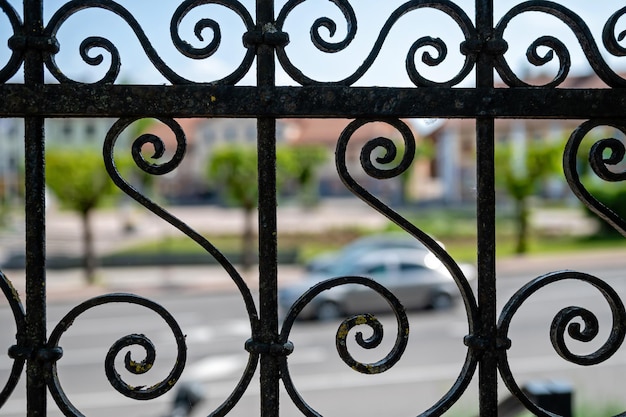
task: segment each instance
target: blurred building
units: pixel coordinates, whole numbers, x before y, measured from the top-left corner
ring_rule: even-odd
[[[0,119],[0,198],[4,201],[10,201],[20,195],[23,181],[24,157],[24,124],[22,119]],[[92,148],[96,151],[101,152],[104,138],[115,120],[111,119],[92,119],[73,118],[69,119],[46,119],[45,123],[46,141],[46,148]]]
[[[427,158],[417,158],[406,175],[384,180],[372,178],[361,167],[360,154],[365,144],[372,139],[382,136],[401,143],[400,133],[389,124],[380,122],[366,123],[351,136],[346,155],[346,165],[351,176],[368,191],[392,204],[418,201],[441,202],[451,204],[473,201],[476,194],[476,143],[474,119],[440,119],[436,120],[404,120],[412,131],[418,148],[423,147],[432,149]],[[155,185],[159,194],[176,203],[197,203],[214,201],[216,191],[210,187],[205,168],[213,149],[226,144],[256,144],[256,119],[193,118],[177,120],[186,135],[186,154],[182,163],[170,173],[158,178]],[[340,179],[335,166],[334,157],[338,139],[351,120],[343,119],[277,119],[276,143],[294,146],[320,146],[327,149],[329,160],[318,172],[317,189],[321,198],[347,196],[351,195]],[[24,127],[22,119],[0,119],[0,197],[4,202],[18,196],[22,181],[24,150]],[[46,119],[46,147],[89,148],[100,151],[104,140],[115,119]],[[512,142],[522,150],[528,141],[561,140],[570,135],[582,122],[575,120],[520,120],[498,119],[495,123],[497,142]],[[151,124],[130,128],[123,132],[116,148],[130,153],[130,140],[142,133],[152,133],[165,143],[166,155],[153,163],[161,163],[168,160],[176,148],[176,138],[170,128],[155,120]],[[580,76],[569,76],[559,88],[606,88],[595,74]],[[548,190],[549,195],[557,196],[566,188],[564,184],[556,184]],[[541,85],[551,81],[540,77],[526,82]],[[146,144],[144,155],[149,161],[153,150]]]
[[[389,124],[381,122],[373,122],[365,124],[354,132],[348,141],[345,164],[348,171],[353,178],[369,192],[392,204],[401,204],[415,200],[432,198],[432,185],[435,180],[432,175],[429,161],[417,157],[406,173],[404,178],[400,176],[384,180],[373,178],[362,169],[360,159],[361,153],[366,143],[373,139],[380,137],[391,139],[397,144],[402,144],[402,136],[394,127]],[[329,159],[326,165],[320,169],[318,176],[319,185],[319,192],[321,197],[340,197],[352,195],[342,182],[335,166],[335,152],[339,138],[351,120],[339,119],[285,119],[280,122],[285,124],[284,133],[286,142],[294,146],[308,146],[315,145],[325,147],[328,151]],[[428,139],[421,136],[410,121],[405,121],[411,130],[418,148],[423,145]],[[399,158],[404,152],[401,145],[398,149]],[[382,152],[373,156],[382,156]]]
[[[440,199],[444,202],[453,204],[475,200],[476,194],[476,136],[474,119],[449,119],[441,122],[435,131],[431,135],[436,145],[436,150],[433,162],[434,168],[434,176],[439,183]],[[495,138],[498,143],[512,143],[522,152],[526,144],[535,141],[566,140],[583,120],[495,119]],[[580,76],[570,75],[558,88],[608,88],[594,73]],[[565,191],[567,187],[563,179],[559,182],[546,184],[544,192],[546,197],[560,198]],[[543,76],[525,81],[533,85],[544,85],[552,80]],[[626,79],[626,74],[620,75]]]
[[[210,187],[205,168],[212,152],[216,147],[232,144],[256,146],[256,120],[252,119],[181,119],[177,120],[185,132],[187,143],[187,152],[184,162],[178,167],[170,178],[162,182],[161,190],[172,201],[182,203],[190,203],[210,200],[215,197]],[[327,149],[328,161],[318,171],[317,180],[317,189],[320,197],[345,197],[353,194],[343,185],[335,167],[334,155],[338,139],[351,120],[339,119],[277,119],[276,143],[292,146],[318,146]],[[364,124],[350,139],[346,158],[346,162],[350,175],[369,191],[392,203],[401,203],[407,194],[401,178],[382,180],[375,179],[366,174],[360,166],[360,152],[365,142],[378,137],[384,137],[400,141],[400,134],[389,124],[378,122]],[[408,184],[410,198],[417,198],[420,189],[430,189],[426,184],[430,181],[429,162],[418,161],[409,168],[417,173],[409,178],[419,178],[419,183]],[[152,127],[149,131],[162,139],[170,147],[174,147],[174,135],[167,126],[160,124]],[[416,141],[420,141],[422,137],[415,133]]]

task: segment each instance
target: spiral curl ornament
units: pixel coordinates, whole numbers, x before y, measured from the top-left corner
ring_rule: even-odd
[[[367,142],[362,148],[360,154],[360,160],[363,170],[370,176],[377,179],[388,179],[396,177],[407,171],[410,167],[415,157],[416,145],[414,136],[407,124],[400,120],[394,119],[357,119],[349,124],[341,134],[337,144],[335,160],[337,171],[344,185],[363,201],[395,223],[425,245],[446,267],[454,278],[458,285],[468,310],[473,316],[476,311],[476,305],[472,291],[462,271],[454,261],[440,245],[426,233],[417,228],[369,192],[354,179],[348,170],[346,159],[347,149],[350,139],[359,128],[369,123],[386,123],[396,129],[402,137],[402,157],[398,158],[398,146],[396,142],[388,138],[378,137]],[[378,149],[383,151],[382,156],[373,156]]]
[[[103,148],[103,156],[106,170],[114,183],[124,192],[148,209],[172,225],[191,238],[213,256],[226,270],[235,282],[244,297],[249,316],[253,325],[256,325],[257,314],[251,293],[245,282],[230,262],[225,258],[221,252],[201,235],[167,211],[142,194],[121,176],[115,162],[114,151],[116,143],[121,133],[133,123],[140,119],[130,118],[123,118],[114,123],[107,135]],[[142,153],[144,146],[149,145],[154,147],[153,158],[158,159],[165,155],[165,145],[162,139],[153,134],[144,134],[138,137],[132,144],[132,156],[137,166],[145,172],[152,175],[163,175],[173,171],[183,160],[186,149],[186,140],[184,131],[174,119],[166,118],[157,118],[163,123],[169,127],[176,136],[176,149],[173,155],[169,160],[162,163],[151,163],[145,160]]]
[[[583,140],[592,129],[599,126],[609,126],[626,133],[626,125],[621,121],[591,121],[583,122],[571,135],[564,150],[563,161],[564,172],[567,182],[574,193],[587,207],[624,236],[626,236],[626,221],[590,193],[580,180],[578,154]],[[610,170],[609,166],[618,166],[623,162],[626,155],[626,149],[623,142],[614,138],[607,138],[596,141],[590,149],[588,159],[593,172],[602,179],[609,182],[617,182],[626,180],[626,171],[618,172]]]
[[[470,335],[475,334],[476,324],[480,321],[477,304],[471,287],[467,278],[459,266],[443,247],[429,235],[408,221],[361,186],[349,173],[346,160],[347,148],[350,139],[358,128],[368,123],[377,122],[387,123],[395,128],[402,137],[404,152],[397,165],[385,168],[373,164],[372,157],[375,149],[382,148],[384,154],[375,161],[379,164],[391,162],[397,159],[398,146],[392,140],[385,138],[376,138],[368,142],[363,148],[360,155],[362,167],[368,175],[378,179],[385,179],[392,178],[401,174],[409,168],[413,160],[416,147],[415,140],[410,128],[403,122],[396,119],[382,120],[375,120],[357,119],[349,124],[341,134],[337,144],[336,153],[336,165],[339,176],[346,187],[368,205],[386,217],[420,242],[442,262],[454,280],[460,292],[466,311]],[[457,401],[469,384],[477,365],[478,358],[480,354],[476,349],[470,348],[459,376],[451,388],[427,413],[439,413],[444,411]]]
[[[325,28],[328,32],[331,38],[335,36],[337,28],[337,24],[331,19],[327,17],[322,17],[315,20],[310,30],[310,36],[313,43],[319,50],[329,53],[335,53],[343,50],[350,45],[356,35],[357,29],[357,19],[351,4],[345,0],[329,0],[343,13],[347,26],[347,32],[344,38],[337,42],[331,42],[324,40],[320,32],[320,28]],[[299,5],[305,2],[305,0],[289,0],[283,7],[277,19],[276,25],[278,30],[282,30],[285,20],[290,12],[291,12]]]
[[[411,11],[423,8],[431,8],[444,12],[458,24],[466,40],[477,39],[477,33],[470,18],[466,14],[464,10],[451,1],[445,0],[433,1],[413,0],[405,3],[393,12],[383,26],[370,52],[364,61],[353,74],[341,80],[329,82],[318,81],[307,76],[290,61],[285,46],[277,46],[277,56],[283,68],[293,80],[303,85],[317,85],[321,84],[350,86],[363,77],[366,72],[371,68],[382,49],[384,43],[392,28],[399,19]],[[446,82],[436,82],[428,79],[419,74],[415,64],[415,57],[418,50],[424,47],[434,47],[438,54],[435,58],[429,53],[424,53],[421,61],[430,66],[436,66],[443,63],[447,55],[447,48],[442,40],[429,37],[420,37],[410,48],[405,62],[408,75],[411,81],[417,86],[429,86],[450,87],[458,84],[465,79],[475,65],[477,55],[473,53],[466,53],[465,61],[459,73]],[[320,28],[325,27],[331,36],[335,36],[337,24],[329,18],[325,17],[318,19],[314,22],[310,32],[313,45],[322,52],[334,53],[345,50],[350,44],[356,35],[357,29],[357,18],[350,4],[344,0],[331,0],[342,12],[346,20],[347,32],[344,39],[335,43],[324,41],[320,34]],[[290,0],[280,11],[276,24],[278,30],[282,31],[286,20],[291,11],[306,0]]]
[[[426,37],[422,37],[415,42],[410,49],[405,64],[408,76],[415,85],[429,85],[429,80],[420,75],[415,64],[416,55],[419,50],[427,46],[434,48],[437,53],[435,57],[428,51],[422,53],[422,62],[433,67],[442,63],[445,59],[447,55],[447,47],[444,41],[439,38]]]
[[[58,348],[60,339],[80,315],[92,308],[107,304],[116,303],[134,304],[150,309],[163,319],[173,333],[177,347],[177,355],[174,365],[167,377],[160,382],[149,387],[133,387],[125,383],[115,369],[115,358],[123,348],[136,345],[143,347],[146,352],[146,358],[140,362],[136,362],[130,359],[130,351],[126,356],[125,364],[126,369],[133,368],[132,373],[145,373],[151,369],[156,357],[156,351],[149,339],[142,335],[129,335],[118,340],[110,349],[105,360],[105,372],[112,386],[123,395],[136,400],[148,400],[156,398],[169,391],[179,379],[185,366],[187,355],[185,337],[176,321],[166,309],[158,304],[145,298],[130,294],[106,294],[86,301],[75,307],[63,317],[53,330],[47,344],[48,349]],[[49,370],[46,374],[48,386],[55,401],[65,415],[78,416],[84,416],[71,402],[66,396],[57,373],[57,361],[46,364]]]
[[[17,330],[16,335],[16,344],[9,349],[9,355],[14,361],[6,383],[0,392],[0,409],[8,399],[18,383],[24,367],[27,357],[17,353],[23,352],[26,347],[26,331],[25,312],[18,293],[6,276],[0,270],[0,287],[10,307],[13,314]]]
[[[626,81],[613,71],[603,58],[595,42],[592,34],[582,18],[569,9],[555,2],[538,0],[532,0],[520,4],[509,10],[496,25],[494,33],[494,39],[503,40],[504,32],[508,25],[515,17],[528,12],[541,12],[556,17],[568,26],[577,39],[594,72],[610,87],[626,87]],[[559,68],[555,77],[541,87],[551,88],[560,85],[566,78],[571,66],[570,55],[565,45],[554,37],[548,36],[543,36],[531,43],[527,51],[527,56],[530,63],[536,66],[542,66],[552,61],[555,53],[559,60]],[[607,49],[612,53],[618,56],[623,56],[625,49],[617,43],[625,36],[623,31],[616,40],[614,33],[615,26],[619,17],[625,13],[623,8],[610,18],[603,31],[603,41]],[[523,81],[512,71],[503,54],[495,54],[495,67],[498,73],[505,83],[512,87],[529,87],[533,86]],[[540,46],[551,48],[545,55],[540,56],[537,51]]]
[[[374,363],[363,363],[355,360],[348,350],[347,345],[348,334],[356,327],[363,325],[369,326],[373,331],[373,335],[366,339],[361,332],[356,332],[355,339],[358,345],[365,349],[373,349],[379,346],[383,337],[383,327],[377,318],[369,314],[356,315],[346,319],[340,324],[336,334],[336,348],[341,359],[351,368],[361,373],[368,374],[376,374],[384,372],[397,363],[403,354],[408,342],[409,332],[409,325],[405,309],[395,295],[380,284],[368,278],[355,276],[348,276],[329,279],[316,284],[308,290],[292,305],[285,318],[279,338],[279,344],[287,344],[290,332],[297,317],[304,307],[322,292],[343,285],[362,285],[372,289],[382,296],[388,303],[396,318],[397,324],[396,340],[389,353],[382,359]],[[282,356],[281,361],[281,373],[286,390],[298,408],[307,416],[319,416],[319,414],[307,404],[296,389],[290,375],[287,356]]]
[[[85,9],[101,9],[109,11],[122,18],[135,34],[148,58],[159,72],[172,84],[189,84],[194,82],[183,77],[172,70],[160,57],[136,19],[129,11],[119,4],[111,0],[72,0],[61,7],[51,18],[44,31],[45,36],[54,38],[61,27],[71,16]],[[220,34],[217,23],[210,19],[202,19],[195,26],[195,34],[202,41],[201,32],[207,28],[213,29],[214,39],[205,48],[194,48],[182,40],[178,34],[178,27],[182,19],[190,9],[199,5],[213,3],[223,5],[236,12],[243,20],[249,31],[255,26],[248,12],[240,3],[223,0],[188,0],[178,7],[172,18],[170,30],[175,47],[187,57],[195,59],[203,59],[212,55],[219,45]],[[80,52],[81,56],[86,63],[93,66],[102,64],[104,58],[100,55],[93,57],[88,56],[89,50],[98,47],[106,50],[112,59],[109,68],[104,76],[92,84],[113,84],[119,76],[121,65],[121,57],[118,49],[109,41],[100,37],[90,37],[81,43]],[[233,84],[240,80],[247,72],[253,63],[254,51],[248,50],[241,65],[230,74],[222,79],[208,82],[208,84]],[[47,54],[45,61],[46,67],[57,80],[62,83],[77,84],[81,83],[66,76],[60,69],[56,62],[54,54]]]
[[[220,0],[186,0],[176,10],[172,17],[170,25],[170,34],[174,45],[178,51],[188,58],[197,59],[205,59],[210,57],[218,51],[221,41],[221,31],[219,23],[213,19],[208,18],[200,19],[194,26],[194,34],[198,40],[205,41],[203,34],[207,29],[211,31],[212,35],[211,41],[205,46],[201,48],[197,48],[181,38],[180,33],[180,26],[184,18],[190,11],[199,6],[213,4],[223,6],[236,13],[242,20],[248,32],[253,31],[255,27],[254,21],[247,9],[238,1]],[[242,79],[250,69],[254,60],[255,54],[254,48],[248,48],[241,64],[229,75],[212,83],[217,84],[234,84]]]
[[[612,316],[612,324],[611,331],[605,343],[594,352],[584,355],[578,355],[571,352],[567,345],[565,338],[565,332],[574,340],[582,342],[589,342],[597,338],[599,327],[598,317],[588,310],[580,307],[572,306],[560,310],[553,320],[550,329],[550,340],[556,352],[565,360],[580,366],[587,366],[599,364],[607,360],[615,354],[623,343],[626,333],[626,311],[624,305],[616,291],[604,281],[592,275],[575,271],[566,270],[550,273],[536,278],[525,285],[516,292],[506,304],[498,321],[498,339],[507,341],[509,329],[513,317],[526,300],[542,288],[558,281],[573,280],[581,281],[589,284],[599,291],[606,301],[610,308]],[[498,351],[498,361],[501,376],[509,390],[534,414],[540,416],[552,416],[554,415],[533,403],[520,388],[515,379],[510,368],[506,349]],[[573,322],[578,318],[584,323]]]
[[[2,10],[8,19],[12,29],[13,35],[8,41],[8,45],[12,51],[10,57],[4,66],[0,68],[0,84],[3,84],[16,74],[22,64],[24,57],[24,48],[20,39],[25,39],[24,29],[22,21],[18,13],[7,0],[0,0],[0,10]]]
[[[615,56],[621,57],[622,56],[626,56],[626,48],[619,43],[626,38],[626,29],[618,34],[617,35],[616,28],[619,21],[626,13],[626,6],[616,12],[609,18],[604,27],[602,35],[603,43],[609,52]]]
[[[614,172],[608,169],[608,166],[616,166],[623,161],[626,154],[626,148],[623,142],[614,138],[606,138],[597,142],[591,147],[589,157],[590,166],[591,166],[595,174],[605,181],[614,182],[622,181],[626,180],[626,172]],[[608,156],[605,155],[607,150],[608,152]]]
[[[120,57],[118,52],[114,45],[107,39],[100,37],[90,37],[81,42],[80,51],[81,58],[90,65],[97,66],[101,64],[104,60],[103,54],[99,54],[93,57],[89,55],[91,50],[97,48],[102,48],[110,54],[112,62],[107,72],[102,79],[102,83],[113,83],[119,74],[121,65]]]
[[[376,317],[370,314],[365,314],[354,316],[346,320],[342,323],[337,331],[336,338],[336,347],[340,356],[348,366],[361,373],[368,374],[375,374],[383,372],[394,365],[389,363],[386,358],[378,362],[370,364],[364,364],[354,359],[348,350],[347,345],[348,335],[353,328],[364,325],[368,326],[373,330],[373,334],[369,338],[365,339],[362,332],[355,333],[355,339],[358,345],[365,349],[373,349],[379,346],[383,339],[384,333],[383,327]],[[408,338],[408,326],[405,332]]]
[[[111,127],[104,142],[103,155],[106,170],[113,181],[121,190],[158,216],[179,230],[203,248],[209,255],[213,257],[230,276],[242,295],[253,334],[257,334],[259,325],[258,315],[252,294],[245,281],[230,261],[210,242],[203,236],[166,210],[141,193],[122,177],[115,163],[114,152],[115,146],[120,134],[139,118],[124,118],[119,120]],[[150,175],[162,175],[173,171],[183,160],[186,148],[186,140],[184,132],[178,123],[174,119],[164,118],[159,118],[159,120],[170,128],[176,137],[176,149],[173,156],[169,160],[162,163],[151,163],[145,160],[141,151],[146,146],[152,146],[154,150],[153,158],[160,159],[165,155],[166,146],[162,139],[153,134],[144,134],[140,136],[132,143],[131,150],[133,159],[139,168]],[[224,415],[235,406],[246,390],[252,379],[259,360],[259,353],[251,352],[242,376],[240,380],[229,397],[214,411],[213,416]],[[146,352],[150,352],[150,348],[146,346]]]

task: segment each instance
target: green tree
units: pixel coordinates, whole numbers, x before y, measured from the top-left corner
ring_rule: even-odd
[[[515,239],[515,253],[520,254],[526,253],[528,248],[530,207],[529,198],[536,193],[540,185],[552,175],[562,172],[561,159],[563,145],[561,141],[536,141],[527,140],[524,151],[516,155],[513,143],[500,144],[496,145],[495,162],[496,185],[505,190],[508,195],[513,199],[514,205]]]
[[[208,175],[210,180],[221,187],[226,194],[226,198],[233,204],[242,207],[244,214],[244,226],[242,240],[242,265],[245,270],[252,266],[255,249],[254,241],[253,212],[257,204],[258,193],[257,182],[257,156],[255,147],[233,146],[216,148],[212,153],[208,165]]]
[[[325,147],[314,145],[301,145],[287,148],[283,147],[279,148],[279,152],[284,155],[279,159],[282,169],[287,175],[289,179],[294,181],[297,187],[300,201],[304,206],[314,205],[317,201],[318,197],[317,190],[316,173],[320,166],[328,161],[328,154]]]
[[[207,165],[207,173],[209,181],[223,192],[230,203],[242,208],[244,213],[244,228],[242,238],[242,256],[241,260],[242,268],[247,269],[251,267],[254,261],[255,253],[255,235],[253,223],[253,213],[258,204],[258,174],[257,151],[255,147],[242,145],[230,145],[217,148],[212,152]],[[322,159],[316,154],[312,156],[311,161],[304,161],[304,150],[283,146],[276,149],[277,191],[290,181],[294,181],[301,185],[309,184],[314,178],[313,165],[321,163]]]
[[[115,194],[118,190],[109,177],[105,169],[102,155],[95,150],[79,149],[49,149],[46,153],[46,181],[47,185],[57,198],[63,207],[76,212],[80,215],[82,223],[83,257],[83,263],[86,281],[90,284],[95,283],[95,270],[97,261],[94,249],[91,215],[94,209],[99,206],[108,198]],[[118,162],[118,168],[124,165]]]

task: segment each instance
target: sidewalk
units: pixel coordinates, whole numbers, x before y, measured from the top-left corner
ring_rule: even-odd
[[[66,301],[83,300],[96,295],[113,292],[128,292],[148,296],[166,291],[185,292],[238,291],[233,281],[220,266],[204,265],[200,266],[105,268],[99,269],[99,285],[86,286],[81,269],[51,270],[47,272],[47,298],[52,301]],[[130,212],[99,211],[94,219],[94,234],[96,238],[96,250],[101,255],[137,242],[182,234],[175,228],[146,210],[138,208]],[[297,207],[279,207],[278,227],[281,232],[299,231],[320,232],[341,226],[357,225],[374,228],[382,226],[387,220],[378,213],[358,202],[345,205],[329,204],[305,211]],[[584,253],[515,257],[499,261],[497,267],[497,277],[516,275],[528,276],[529,280],[535,277],[555,270],[570,269],[585,271],[597,264],[626,269],[626,248]],[[243,222],[242,213],[237,210],[210,206],[206,207],[174,207],[169,210],[196,231],[231,232],[241,230]],[[78,217],[71,213],[51,210],[48,214],[47,229],[47,255],[75,255],[81,252],[80,226]],[[23,231],[19,231],[0,239],[0,253],[15,249],[23,251]],[[280,286],[300,278],[303,272],[301,267],[294,265],[280,265],[278,274]],[[24,270],[3,270],[24,301]],[[542,218],[543,222],[562,222],[557,226],[570,228],[582,219],[553,215]],[[249,288],[255,290],[258,285],[258,270],[255,266],[244,278]],[[136,228],[132,233],[124,232],[124,223],[131,220]]]
[[[191,266],[187,267],[151,267],[129,268],[108,268],[98,270],[99,284],[89,286],[85,283],[82,269],[55,270],[47,272],[47,297],[49,301],[79,301],[98,295],[117,292],[131,293],[147,297],[168,292],[177,293],[187,293],[234,292],[238,291],[234,282],[223,269],[218,266]],[[25,275],[23,270],[10,270],[3,271],[20,295],[23,303],[25,292]],[[296,266],[279,266],[279,286],[300,278],[301,269]],[[254,267],[244,278],[247,285],[254,292],[258,287],[258,270]]]
[[[90,286],[85,283],[82,269],[54,270],[47,272],[47,296],[49,301],[56,302],[70,301],[79,302],[98,295],[116,292],[131,293],[148,297],[168,293],[193,293],[238,292],[235,283],[220,266],[177,266],[167,267],[103,268],[98,270],[99,284]],[[514,257],[499,261],[497,265],[497,275],[500,280],[509,276],[525,276],[530,280],[546,273],[566,269],[584,271],[599,267],[626,269],[626,249],[610,250],[584,253]],[[303,274],[302,267],[295,265],[280,265],[278,272],[279,286],[297,281]],[[25,278],[23,270],[5,270],[5,274],[17,290],[23,302],[25,293]],[[258,287],[258,270],[255,266],[243,277],[247,285],[254,292]]]

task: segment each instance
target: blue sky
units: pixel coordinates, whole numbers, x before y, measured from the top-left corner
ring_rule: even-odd
[[[212,18],[220,24],[223,40],[214,56],[199,60],[186,58],[173,47],[169,29],[171,16],[181,1],[156,0],[120,0],[119,3],[134,15],[161,58],[175,71],[184,77],[197,82],[210,81],[221,78],[236,69],[245,54],[241,39],[244,28],[241,18],[221,5],[203,5],[195,8],[182,20],[180,36],[196,47],[202,47],[212,39],[212,32],[208,29],[202,32],[206,41],[197,40],[192,28],[201,18]],[[324,28],[319,32],[327,41],[340,41],[346,33],[346,23],[340,10],[328,0],[307,0],[293,10],[284,25],[292,40],[286,50],[291,61],[309,77],[324,81],[339,80],[353,73],[371,50],[380,29],[393,11],[404,2],[392,0],[351,0],[357,17],[357,34],[354,40],[345,50],[332,54],[321,52],[312,45],[309,35],[310,29],[316,19],[327,16],[337,23],[337,32],[333,38]],[[124,20],[110,12],[98,9],[87,9],[72,15],[61,27],[57,34],[62,48],[56,59],[62,71],[71,78],[83,81],[96,81],[108,68],[109,57],[106,51],[91,51],[92,56],[102,53],[105,62],[98,66],[90,66],[83,61],[79,53],[80,42],[89,36],[99,36],[107,38],[120,50],[122,65],[120,80],[136,83],[168,83],[148,60],[135,35]],[[412,86],[406,72],[404,62],[411,44],[423,36],[440,37],[448,46],[448,56],[443,63],[435,67],[428,67],[417,60],[418,68],[423,75],[435,81],[445,81],[455,75],[462,67],[463,57],[459,52],[459,45],[463,38],[458,25],[444,13],[430,9],[419,9],[406,14],[393,27],[377,60],[356,85]],[[535,68],[525,59],[525,50],[538,36],[551,35],[560,39],[567,45],[572,57],[572,73],[588,72],[589,66],[570,28],[558,19],[543,13],[525,13],[512,21],[505,33],[510,49],[506,56],[510,66],[521,72],[545,73],[554,75],[557,67],[556,60],[540,69]],[[601,30],[609,16],[625,5],[623,0],[562,0],[561,4],[585,18],[594,35],[596,43],[601,42]],[[5,64],[9,54],[6,41],[10,35],[7,19],[0,13],[0,65]],[[502,15],[521,1],[495,0],[495,22],[499,21]],[[610,57],[601,43],[600,49],[615,70],[626,69],[626,58]],[[45,0],[46,20],[67,1]],[[464,9],[473,22],[474,0],[459,0],[455,3]],[[294,84],[280,68],[277,73],[278,84]],[[252,70],[240,84],[251,85],[255,82]],[[254,15],[254,1],[242,0],[242,4]],[[619,21],[618,32],[626,30],[626,17]],[[278,0],[275,14],[280,11],[284,1]],[[20,1],[9,0],[20,11]],[[470,85],[472,81],[470,76],[462,85]]]

